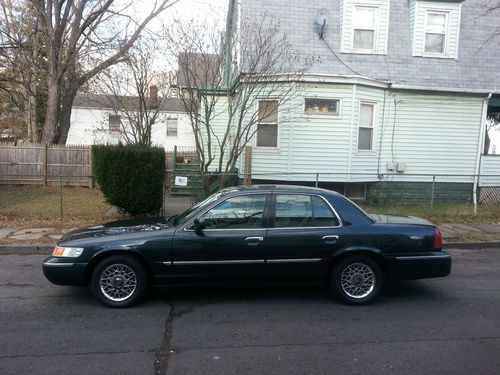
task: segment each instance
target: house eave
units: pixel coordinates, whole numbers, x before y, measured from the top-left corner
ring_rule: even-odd
[[[500,89],[495,88],[485,89],[460,88],[446,87],[441,87],[423,86],[415,85],[395,84],[391,84],[391,88],[397,90],[407,90],[418,91],[439,92],[460,93],[475,94],[484,95],[495,94],[500,93]]]

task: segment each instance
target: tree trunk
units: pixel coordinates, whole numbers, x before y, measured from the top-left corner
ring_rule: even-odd
[[[62,144],[66,144],[71,122],[71,118],[72,108],[77,91],[77,87],[69,87],[63,95],[61,106],[60,117],[59,138],[58,143]]]
[[[58,125],[60,110],[60,90],[59,81],[49,78],[48,90],[47,95],[47,104],[46,115],[43,132],[42,141],[43,143],[48,144],[58,143],[59,134],[58,133]]]

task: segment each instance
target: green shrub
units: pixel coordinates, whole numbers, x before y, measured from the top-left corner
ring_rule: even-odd
[[[165,174],[165,152],[162,148],[137,145],[99,145],[92,148],[93,156],[93,169],[95,178],[100,187],[107,202],[121,208],[127,212],[134,215],[146,213],[159,213],[163,200],[163,185]]]

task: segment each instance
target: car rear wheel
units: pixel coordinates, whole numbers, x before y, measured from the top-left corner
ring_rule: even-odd
[[[91,281],[91,288],[93,293],[100,302],[109,307],[120,308],[129,307],[139,302],[144,296],[147,290],[148,284],[148,279],[147,274],[143,266],[138,261],[131,257],[120,255],[116,255],[107,257],[97,264],[92,274]]]
[[[330,287],[333,293],[342,300],[347,303],[355,305],[362,305],[367,304],[373,300],[382,290],[383,280],[383,275],[379,265],[372,259],[366,256],[360,255],[355,256],[350,256],[343,259],[334,267],[330,276]]]

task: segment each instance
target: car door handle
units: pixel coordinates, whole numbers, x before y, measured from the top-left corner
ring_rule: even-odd
[[[263,237],[248,237],[244,240],[250,245],[256,245],[265,240],[264,239]]]
[[[339,238],[339,236],[337,235],[326,235],[328,236],[323,236],[322,238],[325,243],[335,243]]]

